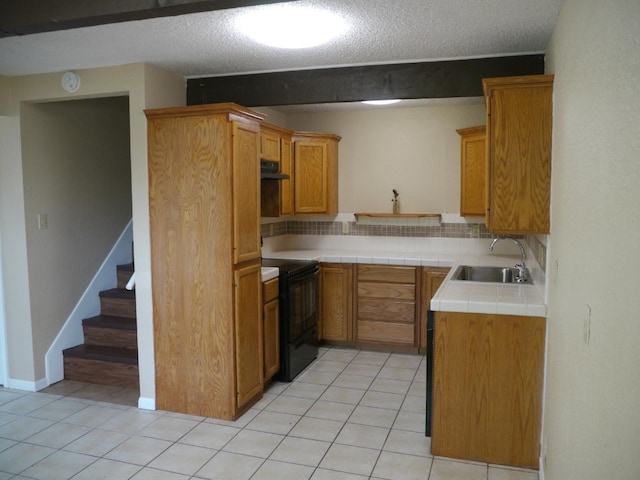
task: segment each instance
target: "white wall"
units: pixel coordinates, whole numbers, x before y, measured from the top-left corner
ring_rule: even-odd
[[[485,108],[483,103],[469,105],[430,106],[357,110],[347,110],[287,115],[287,128],[300,131],[312,131],[334,133],[342,137],[339,146],[339,211],[348,213],[357,212],[377,212],[392,213],[392,189],[398,189],[401,213],[458,213],[460,190],[460,138],[455,129],[485,124]]]
[[[543,436],[543,472],[546,480],[599,480],[603,479],[636,480],[640,477],[640,414],[640,317],[640,257],[638,253],[640,189],[640,83],[640,3],[636,0],[565,0],[547,52],[547,70],[555,75],[554,95],[551,233],[548,255],[549,260],[548,351]]]

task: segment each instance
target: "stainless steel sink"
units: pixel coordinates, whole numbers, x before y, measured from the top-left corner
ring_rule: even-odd
[[[498,283],[523,283],[532,284],[529,273],[525,269],[526,275],[524,281],[517,278],[518,274],[518,269],[513,267],[474,266],[473,266],[461,265],[456,270],[451,280],[485,282]]]

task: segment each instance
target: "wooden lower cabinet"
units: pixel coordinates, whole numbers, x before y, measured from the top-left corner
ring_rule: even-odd
[[[418,327],[416,322],[417,310],[417,301],[420,282],[416,267],[372,265],[361,265],[357,265],[356,300],[356,343],[361,344],[383,344],[388,346],[417,347]]]
[[[447,267],[422,267],[422,296],[420,304],[419,327],[419,348],[422,353],[426,352],[427,346],[427,322],[430,309],[430,302],[440,286],[441,286],[450,269]]]
[[[263,283],[263,336],[264,340],[263,344],[264,354],[264,382],[267,383],[279,371],[280,365],[279,336],[279,281],[277,277],[273,279]]]
[[[320,339],[324,341],[342,343],[349,343],[353,341],[353,264],[345,264],[323,263],[320,268]]]
[[[261,396],[263,385],[263,336],[261,320],[263,307],[261,297],[261,267],[259,263],[250,266],[237,269],[235,273],[235,332],[236,398],[236,414],[243,411],[245,407],[249,405],[251,401]]]
[[[544,348],[546,323],[545,318],[488,314],[435,312],[435,329],[434,371],[431,450],[434,455],[523,467],[538,468],[540,438]]]

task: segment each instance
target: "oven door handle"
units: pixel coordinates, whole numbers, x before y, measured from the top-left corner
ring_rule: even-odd
[[[318,275],[320,270],[319,266],[315,266],[312,270],[308,270],[298,274],[290,277],[289,280],[290,283],[297,282]]]

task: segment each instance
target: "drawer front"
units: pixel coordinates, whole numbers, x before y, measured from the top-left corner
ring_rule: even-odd
[[[265,304],[279,297],[279,280],[276,278],[262,283],[263,302]]]
[[[415,300],[415,285],[411,284],[378,283],[377,283],[359,282],[358,285],[358,297],[369,297],[381,299],[388,298],[392,299]]]
[[[358,320],[375,320],[384,322],[401,323],[411,324],[411,329],[414,329],[415,319],[415,303],[409,302],[397,301],[381,299],[374,299],[358,298],[357,310]]]
[[[416,280],[416,267],[410,267],[384,266],[378,265],[358,265],[358,281],[365,281],[391,283],[406,283],[415,284]]]
[[[397,344],[409,346],[413,346],[414,342],[414,325],[371,321],[358,321],[357,326],[357,331],[358,341],[383,343],[388,344]]]

